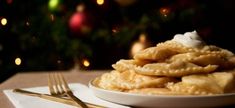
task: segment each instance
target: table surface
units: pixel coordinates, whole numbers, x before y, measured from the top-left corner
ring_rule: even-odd
[[[0,102],[1,108],[15,108],[13,105],[3,92],[3,90],[9,89],[20,88],[38,87],[41,86],[47,86],[47,81],[48,73],[57,72],[63,73],[64,76],[68,83],[80,83],[85,84],[87,85],[90,80],[106,72],[110,72],[110,70],[91,70],[87,71],[83,70],[79,70],[73,69],[74,70],[60,71],[50,71],[32,72],[20,72],[10,78],[4,82],[0,84]],[[233,106],[231,107],[235,108],[235,106]]]
[[[63,74],[66,79],[68,83],[80,83],[85,84],[87,85],[90,80],[104,73],[105,72],[109,72],[109,70],[94,70],[90,71],[78,70],[69,70],[65,71],[51,71],[33,72],[20,72],[10,78],[4,82],[0,84],[0,104],[2,108],[14,108],[13,104],[10,101],[3,92],[3,90],[9,89],[20,88],[34,87],[43,86],[47,86],[47,79],[48,73],[55,72],[59,72],[63,73]]]

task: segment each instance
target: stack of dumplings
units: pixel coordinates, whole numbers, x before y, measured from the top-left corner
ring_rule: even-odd
[[[235,58],[234,54],[230,51],[213,45],[203,45],[198,47],[188,46],[181,42],[172,39],[158,44],[156,46],[145,49],[139,52],[134,55],[133,59],[121,59],[111,66],[115,69],[110,72],[105,73],[98,77],[93,81],[93,85],[103,89],[124,92],[140,94],[151,95],[209,95],[229,93],[234,92],[235,88],[235,79],[234,81],[235,73]]]

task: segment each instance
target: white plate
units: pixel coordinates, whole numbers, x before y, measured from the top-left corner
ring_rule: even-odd
[[[95,96],[104,100],[105,100],[116,103],[130,106],[141,107],[160,107],[158,108],[167,107],[171,108],[174,107],[187,108],[191,107],[189,108],[195,107],[193,108],[212,107],[235,107],[235,93],[221,94],[217,95],[205,96],[171,96],[167,95],[152,96],[137,94],[128,93],[115,91],[106,90],[99,88],[95,87],[91,82],[90,80],[89,87],[91,89]]]

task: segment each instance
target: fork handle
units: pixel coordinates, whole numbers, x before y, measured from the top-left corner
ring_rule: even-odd
[[[14,89],[13,92],[16,93],[22,94],[26,95],[31,96],[42,98],[44,99],[53,101],[62,103],[70,105],[72,105],[76,106],[76,103],[75,103],[71,100],[63,98],[60,98],[55,96],[44,94],[37,93],[33,92],[20,89]]]
[[[88,106],[83,102],[75,96],[74,96],[72,92],[67,92],[66,94],[74,101],[78,104],[83,108],[88,108]]]
[[[77,103],[76,103],[70,99],[63,98],[50,95],[37,93],[35,92],[28,91],[20,89],[14,89],[13,92],[16,93],[22,94],[25,95],[37,97],[48,100],[52,101],[66,104],[76,106],[78,106]],[[107,108],[103,106],[102,106],[89,103],[85,103],[90,107],[88,108]]]

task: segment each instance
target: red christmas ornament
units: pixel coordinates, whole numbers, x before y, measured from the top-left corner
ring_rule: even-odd
[[[84,23],[85,17],[85,15],[84,14],[80,12],[76,12],[76,13],[72,15],[69,21],[69,25],[72,32],[80,31],[80,30],[82,27]]]
[[[71,16],[71,17],[69,21],[69,26],[71,31],[74,35],[81,36],[85,36],[89,34],[91,32],[92,28],[93,24],[92,26],[93,22],[92,24],[93,21],[91,16],[89,16],[89,13],[85,12],[87,13],[83,12],[77,12],[75,13]]]

